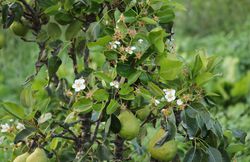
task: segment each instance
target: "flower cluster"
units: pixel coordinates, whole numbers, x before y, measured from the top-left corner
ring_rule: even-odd
[[[118,81],[112,81],[111,83],[110,81],[110,86],[113,87],[117,88],[118,90],[119,86],[120,86]]]
[[[110,48],[113,49],[117,49],[120,44],[121,46],[121,42],[119,41],[115,41],[113,42],[109,42]]]
[[[129,47],[131,46],[129,46],[125,48],[125,51],[130,54],[133,54],[136,49],[136,47],[134,46]]]
[[[2,133],[9,132],[11,129],[10,125],[7,123],[3,124],[1,124],[1,131]]]
[[[175,100],[176,98],[176,90],[172,89],[163,89],[163,90],[165,94],[165,96],[164,96],[167,101],[167,102],[171,102]],[[183,105],[183,101],[180,99],[179,98],[176,102],[177,105],[179,106]]]

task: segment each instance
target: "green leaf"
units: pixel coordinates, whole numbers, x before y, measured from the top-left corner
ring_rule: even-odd
[[[155,47],[159,53],[163,53],[164,51],[165,46],[164,42],[164,38],[166,35],[165,31],[162,28],[158,27],[150,31],[148,36],[150,41]]]
[[[183,124],[182,124],[185,129],[186,129],[188,134],[190,137],[194,137],[198,131],[199,129],[196,118],[192,118],[188,115],[187,110],[186,108],[185,110],[181,112],[181,118],[183,122]]]
[[[75,111],[80,112],[86,113],[91,111],[92,110],[92,106],[93,104],[91,100],[90,99],[82,98],[80,99],[76,102],[74,103],[72,107]]]
[[[16,118],[21,119],[19,120],[25,119],[26,115],[24,111],[24,108],[19,105],[16,104],[11,102],[5,102],[1,103],[1,104],[4,110]]]
[[[149,90],[153,93],[154,96],[160,97],[164,95],[164,93],[161,89],[161,88],[157,86],[157,85],[152,82],[149,82],[148,85]]]
[[[100,112],[105,106],[105,104],[103,103],[97,103],[93,105],[93,110],[98,111],[96,112]]]
[[[90,24],[89,27],[86,32],[86,39],[92,41],[97,40],[98,37],[101,29],[99,22],[94,22]]]
[[[107,146],[103,144],[102,144],[100,145],[99,145],[96,151],[96,155],[100,161],[108,161],[112,159],[112,154],[111,152]]]
[[[18,133],[16,135],[14,140],[14,144],[16,144],[22,141],[27,141],[25,140],[29,137],[28,136],[32,134],[36,129],[31,127],[26,127],[26,128],[22,130]]]
[[[66,13],[61,12],[57,13],[54,17],[57,22],[61,25],[67,25],[73,22],[73,18],[70,14]]]
[[[139,87],[137,91],[136,92],[137,94],[142,96],[143,97],[148,100],[151,100],[152,98],[152,96],[150,92],[146,89],[142,87]]]
[[[103,72],[99,71],[101,72],[95,72],[94,75],[95,76],[100,80],[104,80],[107,84],[108,83],[112,82],[112,78],[111,77],[107,75]]]
[[[136,72],[136,70],[132,67],[131,66],[131,65],[124,63],[119,63],[118,62],[117,67],[116,69],[118,74],[122,76],[127,78],[128,77],[132,74]]]
[[[163,55],[164,56],[161,56],[157,58],[158,62],[158,63],[160,66],[159,74],[162,79],[167,80],[173,80],[177,78],[180,74],[182,69],[182,62],[174,58],[170,58]]]
[[[23,106],[27,107],[31,107],[34,103],[34,99],[33,97],[32,90],[31,86],[27,86],[29,87],[25,87],[21,92],[20,97],[20,102]]]
[[[192,70],[192,76],[195,77],[201,72],[205,70],[207,66],[208,62],[208,61],[204,53],[200,53],[196,55],[195,58],[194,65],[193,63]]]
[[[49,145],[50,149],[55,150],[57,148],[59,141],[59,139],[57,138],[53,138]]]
[[[129,10],[124,13],[125,18],[125,22],[128,23],[132,23],[136,21],[137,13],[138,12],[136,12],[132,9]]]
[[[208,155],[208,161],[211,162],[223,162],[222,156],[219,150],[215,148],[211,147],[208,147],[206,151]]]
[[[99,101],[103,101],[108,100],[109,97],[109,93],[104,89],[99,89],[95,91],[93,95],[93,98],[98,101],[101,102]]]
[[[65,38],[66,40],[70,40],[78,35],[79,31],[81,30],[81,26],[82,26],[81,22],[77,21],[75,21],[71,23],[67,28],[65,32]]]
[[[129,74],[128,81],[129,86],[130,85],[137,81],[137,80],[140,76],[141,75],[141,71],[136,71],[136,72],[130,75]]]
[[[145,72],[142,72],[139,78],[142,83],[147,84],[148,84],[148,82],[152,80],[152,79],[151,75]]]
[[[206,83],[210,80],[214,78],[214,75],[213,74],[209,72],[204,72],[206,73],[202,73],[198,75],[195,79],[195,81],[197,85],[202,85]]]
[[[106,113],[109,115],[115,112],[120,105],[116,100],[112,99],[111,100],[106,110]]]
[[[52,75],[56,75],[55,74],[58,70],[60,66],[62,63],[61,59],[57,56],[53,56],[49,58],[48,63],[48,73],[50,78],[54,76]]]
[[[143,21],[148,24],[155,25],[157,24],[157,22],[151,18],[147,17],[143,17],[139,19],[142,21]]]
[[[124,100],[134,100],[135,98],[134,94],[132,93],[131,93],[127,95],[121,95],[120,98]]]
[[[119,90],[119,94],[122,95],[127,95],[131,93],[132,91],[133,93],[134,88],[129,86],[129,84],[123,84],[122,86],[121,84],[121,89]]]
[[[59,26],[55,23],[49,23],[48,25],[48,29],[47,29],[49,36],[53,39],[59,38],[61,36],[62,32]]]
[[[45,9],[44,13],[50,15],[56,14],[59,10],[60,6],[61,5],[57,4],[52,6],[51,6]]]
[[[156,14],[157,17],[159,17],[159,22],[162,23],[168,23],[174,20],[175,16],[175,14],[172,8],[171,8],[167,6],[168,7],[164,7],[164,8],[159,10]]]
[[[204,156],[206,156],[204,152],[199,149],[197,149],[193,147],[192,148],[188,150],[188,151],[185,155],[184,160],[183,158],[183,162],[203,162],[204,158],[203,160]]]
[[[106,60],[106,58],[104,54],[105,53],[99,52],[92,52],[90,51],[89,59],[90,58],[93,64],[94,63],[95,63],[97,67],[102,67],[104,64]]]
[[[64,3],[64,9],[68,11],[69,10],[73,8],[74,1],[70,0],[65,0]]]
[[[238,152],[246,150],[245,149],[245,145],[241,144],[231,144],[226,148],[228,149],[226,149],[228,153],[233,154]]]

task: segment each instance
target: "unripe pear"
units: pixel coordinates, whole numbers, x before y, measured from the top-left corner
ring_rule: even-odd
[[[46,154],[44,150],[40,148],[36,148],[34,152],[28,156],[27,160],[25,161],[28,162],[48,162],[48,159]]]
[[[123,110],[125,111],[122,111],[118,117],[118,118],[120,121],[121,125],[121,129],[119,133],[120,136],[125,139],[130,140],[136,137],[139,133],[140,127],[140,123],[138,119],[137,119],[133,113],[128,110]]]
[[[14,33],[14,34],[18,36],[22,36],[22,37],[26,35],[28,31],[27,25],[26,27],[24,24],[23,24],[19,22],[15,21],[15,23],[14,21],[10,27],[10,28]]]
[[[27,152],[23,154],[16,157],[13,162],[26,162],[26,160],[29,155],[29,153]]]
[[[149,142],[148,149],[151,155],[154,159],[166,162],[171,161],[175,156],[177,152],[177,145],[175,141],[176,140],[171,140],[167,142],[166,142],[161,146],[156,146],[156,144],[162,137],[165,133],[165,131],[161,128],[152,138]]]

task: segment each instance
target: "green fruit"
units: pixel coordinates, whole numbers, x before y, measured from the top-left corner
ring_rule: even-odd
[[[149,142],[148,149],[151,155],[154,159],[166,162],[171,161],[175,156],[177,152],[177,145],[175,141],[173,140],[171,140],[165,143],[162,146],[158,147],[154,145],[162,138],[162,137],[165,133],[166,132],[162,129],[160,129],[152,138]]]
[[[27,152],[23,154],[16,157],[13,162],[26,162],[26,160],[29,155],[29,153]]]
[[[150,113],[150,108],[149,107],[145,107],[145,108],[140,109],[136,111],[136,115],[139,119],[143,121],[147,118]]]
[[[27,26],[26,26],[19,22],[13,22],[11,26],[10,27],[10,28],[14,33],[15,34],[18,36],[22,36],[22,37],[26,35],[28,31],[28,30]]]
[[[44,150],[39,148],[36,148],[34,152],[28,156],[27,160],[25,161],[28,162],[47,162],[49,161],[46,154]]]
[[[140,124],[139,120],[135,117],[133,113],[127,110],[124,111],[119,114],[118,118],[120,121],[121,125],[121,129],[119,133],[120,136],[125,139],[130,140],[136,137],[139,133],[140,128]]]
[[[1,32],[0,34],[0,49],[3,48],[3,47],[5,43],[5,38],[3,34]]]

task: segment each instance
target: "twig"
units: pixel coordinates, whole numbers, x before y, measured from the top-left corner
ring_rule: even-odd
[[[115,143],[114,141],[116,147],[115,148],[115,160],[118,161],[123,161],[123,147],[124,141],[121,137],[120,138],[118,134],[116,137]]]
[[[33,8],[24,0],[18,0],[21,1],[26,8],[31,12],[31,16],[36,16],[36,13],[34,9],[33,11]]]

